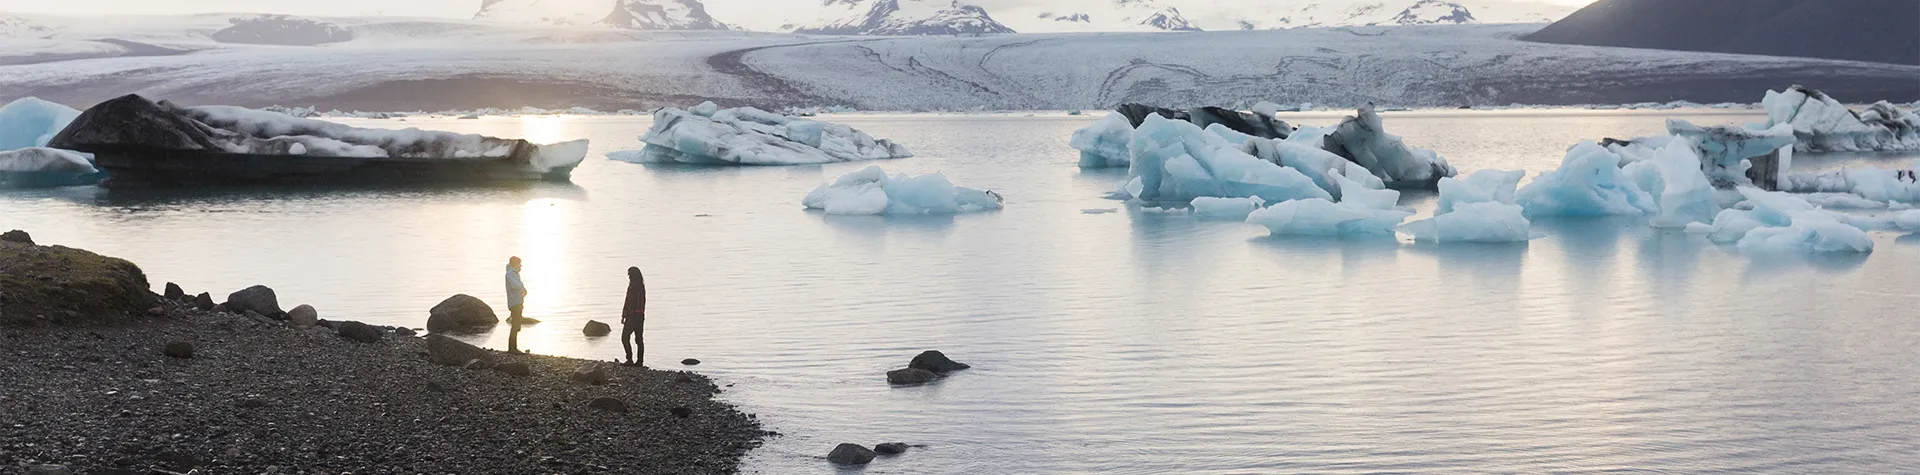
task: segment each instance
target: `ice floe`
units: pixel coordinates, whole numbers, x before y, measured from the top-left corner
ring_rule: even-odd
[[[66,106],[32,97],[24,97],[0,107],[0,150],[11,150],[45,146],[51,138],[79,116],[80,111]]]
[[[1515,203],[1516,195],[1515,186],[1524,175],[1523,171],[1481,170],[1462,180],[1449,177],[1439,179],[1440,205],[1433,218],[1411,222],[1399,228],[1418,241],[1443,243],[1450,242],[1480,242],[1484,243],[1523,242],[1531,239],[1531,223],[1524,215],[1524,209]]]
[[[1335,177],[1336,182],[1343,188],[1343,200],[1338,203],[1324,197],[1284,202],[1250,213],[1247,222],[1267,227],[1272,235],[1339,236],[1391,236],[1402,221],[1414,214],[1397,208],[1400,191],[1373,188],[1345,177]]]
[[[831,183],[821,185],[806,196],[803,201],[805,208],[821,210],[828,214],[845,215],[894,215],[951,214],[1003,209],[1003,199],[995,192],[955,186],[944,175],[937,173],[919,176],[889,175],[880,167],[873,166],[841,177]]]
[[[1224,198],[1201,197],[1193,199],[1190,204],[1197,217],[1242,220],[1246,219],[1249,214],[1261,208],[1266,204],[1264,200],[1258,197],[1238,198]]]
[[[1715,242],[1733,244],[1742,251],[1828,252],[1872,252],[1874,243],[1864,230],[1848,221],[1844,215],[1819,209],[1800,197],[1780,192],[1769,192],[1749,187],[1737,189],[1752,209],[1729,209],[1719,212],[1711,226],[1697,224],[1689,227],[1692,231],[1705,233]]]
[[[842,125],[785,116],[748,107],[721,110],[711,101],[689,109],[667,108],[655,112],[653,126],[641,140],[647,145],[641,150],[609,153],[609,159],[642,163],[675,163],[713,165],[796,165],[904,158],[913,156],[905,147],[885,139],[876,139],[864,132]]]
[[[1132,135],[1128,150],[1132,157],[1127,185],[1114,197],[1129,198],[1146,204],[1167,203],[1187,204],[1199,197],[1235,198],[1259,197],[1269,203],[1318,198],[1332,200],[1332,195],[1298,170],[1273,163],[1248,154],[1226,138],[1187,122],[1149,114]]]

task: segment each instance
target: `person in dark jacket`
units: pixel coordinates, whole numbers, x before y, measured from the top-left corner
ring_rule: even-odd
[[[641,270],[636,267],[629,267],[628,272],[630,281],[621,320],[622,324],[621,341],[627,357],[626,365],[644,366],[644,353],[643,328],[647,296],[644,280]]]

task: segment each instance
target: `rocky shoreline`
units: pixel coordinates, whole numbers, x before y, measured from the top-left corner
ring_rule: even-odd
[[[0,287],[0,314],[33,316],[0,320],[0,382],[0,449],[0,472],[23,470],[29,473],[735,473],[740,459],[769,435],[755,418],[713,398],[721,390],[706,377],[693,373],[618,366],[567,358],[482,352],[487,365],[436,365],[427,340],[408,331],[343,322],[311,324],[202,309],[189,300],[139,299],[151,308],[83,318],[22,304],[47,301],[22,295],[27,285]],[[29,266],[0,266],[0,282],[58,283],[60,278],[39,278]],[[0,242],[0,254],[34,253],[59,248]]]

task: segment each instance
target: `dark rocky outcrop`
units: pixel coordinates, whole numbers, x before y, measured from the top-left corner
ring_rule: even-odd
[[[484,328],[499,324],[500,320],[491,307],[478,298],[463,293],[451,297],[431,308],[426,330],[433,332],[458,331]]]
[[[1534,42],[1801,57],[1920,65],[1920,1],[1897,0],[1600,0],[1524,38]]]
[[[181,359],[191,359],[194,355],[194,348],[192,344],[184,341],[175,341],[166,344],[163,349],[163,354],[169,357]]]
[[[879,444],[874,447],[874,451],[878,454],[883,455],[897,455],[903,453],[908,450],[909,446],[904,443],[895,442],[893,443],[885,443]]]
[[[583,335],[590,337],[601,337],[608,336],[611,332],[611,326],[605,323],[590,320],[585,326],[583,330]]]
[[[588,408],[611,412],[624,413],[629,411],[626,404],[619,399],[608,397],[600,397],[592,400],[588,403]]]
[[[350,30],[328,22],[282,15],[249,15],[230,19],[231,26],[215,32],[209,37],[217,42],[225,43],[294,46],[310,46],[351,41],[356,37]]]
[[[163,294],[164,298],[171,301],[182,301],[187,298],[186,294],[180,286],[172,282],[165,283],[165,288]]]
[[[22,230],[11,230],[4,233],[0,233],[0,242],[5,242],[31,245],[35,244],[29,234]]]
[[[303,328],[316,326],[319,322],[317,310],[311,306],[303,304],[296,307],[288,312],[289,324],[298,328]]]
[[[842,465],[864,465],[869,463],[877,456],[874,451],[858,444],[842,443],[831,451],[827,458],[832,463]]]
[[[355,321],[347,321],[338,323],[336,331],[339,336],[346,339],[362,343],[374,343],[379,341],[382,337],[382,332],[378,329],[364,323]]]
[[[908,368],[924,370],[938,374],[943,374],[954,371],[968,369],[970,365],[953,361],[941,352],[933,349],[922,353],[913,358]]]
[[[203,292],[194,297],[193,301],[195,308],[201,311],[213,311],[217,304],[212,299],[209,293]]]
[[[277,297],[272,289],[262,285],[256,285],[233,293],[228,296],[225,306],[232,312],[243,313],[247,311],[252,311],[271,318],[281,319],[285,317],[285,313],[278,304]]]
[[[915,368],[905,368],[891,371],[886,374],[889,384],[897,385],[913,385],[924,384],[938,379],[939,375],[927,370]]]
[[[430,361],[437,364],[449,366],[464,366],[473,360],[493,361],[492,353],[478,347],[441,334],[429,334],[425,339]]]
[[[127,261],[62,246],[42,246],[10,240],[0,242],[0,325],[80,324],[119,323],[153,308],[160,297],[153,293],[145,275],[139,267]],[[21,232],[18,240],[31,241]]]

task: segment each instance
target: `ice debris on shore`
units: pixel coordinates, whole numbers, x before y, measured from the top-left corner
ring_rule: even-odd
[[[997,210],[1003,208],[1003,199],[995,192],[955,186],[944,175],[937,173],[919,176],[897,175],[889,176],[881,167],[873,166],[841,177],[831,183],[820,185],[802,200],[805,207],[836,215],[896,215],[951,214]]]
[[[749,107],[721,109],[711,101],[689,109],[667,108],[655,112],[653,127],[640,139],[647,145],[642,149],[608,153],[610,159],[640,163],[673,163],[715,165],[795,165],[906,158],[913,156],[905,147],[884,139],[876,139],[864,132],[842,125],[784,116]]]
[[[0,150],[12,150],[45,146],[51,138],[63,129],[80,115],[80,111],[60,104],[46,101],[33,97],[23,97],[0,107]]]
[[[1836,99],[1824,93],[1796,85],[1784,91],[1768,91],[1762,103],[1768,114],[1769,126],[1790,125],[1797,139],[1796,150],[1803,152],[1878,151],[1920,151],[1920,116],[1912,111],[1903,111],[1889,102],[1880,101],[1859,112],[1855,112]]]
[[[1531,223],[1524,215],[1524,209],[1515,203],[1517,185],[1525,171],[1480,170],[1464,179],[1440,178],[1438,185],[1440,192],[1440,205],[1433,218],[1408,223],[1400,229],[1418,241],[1442,243],[1458,242],[1502,243],[1507,242],[1524,242],[1531,239]]]

